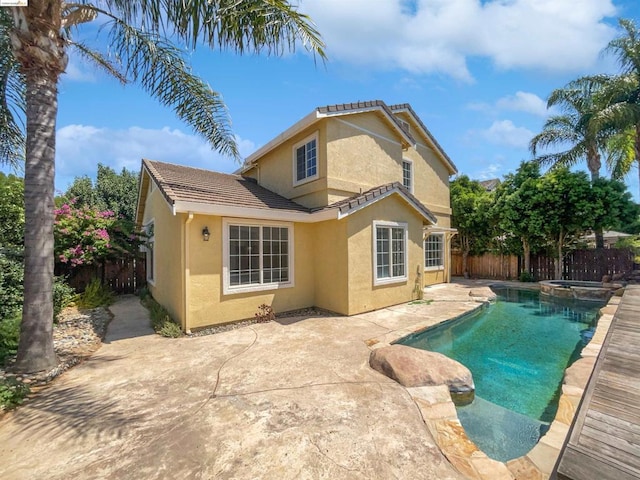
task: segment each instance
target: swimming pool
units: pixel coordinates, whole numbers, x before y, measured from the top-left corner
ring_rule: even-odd
[[[468,435],[487,455],[497,460],[506,461],[526,454],[547,430],[556,413],[564,370],[578,358],[581,350],[588,342],[594,331],[598,311],[602,304],[591,302],[581,302],[547,298],[541,299],[538,291],[496,288],[497,301],[481,311],[404,338],[396,343],[442,353],[467,366],[472,372],[476,388],[476,398],[469,406],[457,407],[458,416]]]

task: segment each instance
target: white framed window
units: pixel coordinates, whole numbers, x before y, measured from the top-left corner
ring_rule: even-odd
[[[251,223],[246,220],[224,219],[223,224],[223,292],[227,294],[292,287],[293,283],[293,227],[292,223],[272,222]]]
[[[374,221],[373,226],[373,245],[374,285],[381,285],[385,284],[403,282],[407,280],[407,250],[408,228],[406,223]]]
[[[414,183],[413,178],[413,161],[406,159],[402,159],[402,182],[404,186],[413,194],[413,187]]]
[[[425,262],[425,270],[439,270],[444,268],[444,233],[431,233],[426,237],[424,242]]]
[[[293,146],[293,173],[294,185],[298,185],[318,178],[318,134],[314,134]]]
[[[152,219],[144,225],[144,230],[146,235],[146,239],[144,249],[146,253],[146,276],[147,282],[153,285],[155,284],[155,256],[154,252],[155,242],[155,235],[154,220]]]

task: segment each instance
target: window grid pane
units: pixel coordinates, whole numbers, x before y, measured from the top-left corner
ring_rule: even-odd
[[[376,278],[380,279],[402,277],[406,277],[406,266],[405,262],[406,242],[405,229],[402,227],[396,227],[376,226]]]
[[[289,238],[287,227],[267,227],[235,225],[229,225],[229,286],[254,285],[284,282],[289,282],[289,250],[288,246]]]
[[[437,234],[430,234],[425,241],[425,267],[441,267],[444,265],[443,258],[443,235]]]
[[[317,143],[315,138],[304,145],[297,148],[295,153],[296,157],[295,159],[296,165],[296,181],[301,181],[307,178],[315,176],[317,173]]]
[[[263,283],[275,283],[288,281],[288,250],[287,246],[288,238],[288,229],[279,227],[263,227]]]
[[[407,161],[403,161],[402,163],[403,175],[403,184],[407,189],[411,190],[412,186],[412,163]]]
[[[230,285],[234,286],[241,285],[260,284],[260,245],[259,241],[260,231],[260,227],[246,226],[237,226],[233,225],[229,227],[229,259]]]

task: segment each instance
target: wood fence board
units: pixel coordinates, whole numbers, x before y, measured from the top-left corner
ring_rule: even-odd
[[[68,269],[61,265],[56,265],[56,275],[63,275],[67,277],[67,281],[77,292],[82,292],[91,281],[96,278],[101,280],[102,283],[108,285],[116,294],[123,294],[134,293],[146,285],[146,263],[144,254],[138,257],[123,258],[107,262],[103,265],[96,265],[78,266]]]
[[[570,251],[563,257],[562,278],[567,280],[588,281],[601,281],[604,276],[629,273],[634,269],[633,256],[632,251],[625,249],[591,249]],[[500,280],[519,279],[523,263],[520,257],[512,255],[503,255],[485,254],[481,256],[467,256],[467,271],[469,276],[473,278],[502,279]],[[544,255],[532,255],[530,261],[531,272],[535,281],[555,279],[554,258]],[[463,267],[462,254],[454,251],[451,260],[451,270],[453,276],[461,276],[465,274]]]

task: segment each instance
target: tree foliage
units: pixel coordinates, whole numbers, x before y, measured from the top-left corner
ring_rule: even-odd
[[[466,262],[468,254],[480,254],[485,252],[492,237],[492,223],[490,213],[490,208],[492,201],[492,195],[486,191],[478,181],[470,180],[468,176],[462,175],[451,182],[450,187],[452,215],[452,226],[458,230],[458,234],[455,240],[461,249],[463,256],[463,270],[467,271]]]
[[[0,249],[5,248],[17,248],[22,249],[24,238],[24,180],[14,175],[6,175],[0,172]]]
[[[539,164],[533,162],[522,162],[515,173],[506,175],[496,190],[494,202],[492,208],[492,216],[495,217],[501,243],[507,246],[506,251],[524,255],[524,270],[529,273],[530,267],[530,254],[541,249],[544,243],[544,239],[541,233],[541,225],[544,220],[544,212],[539,211],[536,207],[536,198],[541,177]],[[517,247],[512,246],[515,238]]]
[[[76,177],[71,185],[64,194],[64,198],[67,202],[73,200],[77,207],[87,206],[102,211],[111,211],[117,217],[133,222],[136,208],[138,184],[138,174],[125,168],[118,174],[110,167],[99,163],[97,169],[97,175],[95,183],[88,176]]]
[[[54,212],[56,216],[54,224],[55,249],[56,261],[71,266],[87,265],[101,263],[108,259],[112,259],[134,254],[137,250],[140,243],[134,228],[133,222],[116,216],[114,212],[109,210],[101,211],[88,206],[76,206],[72,202],[64,204]]]

